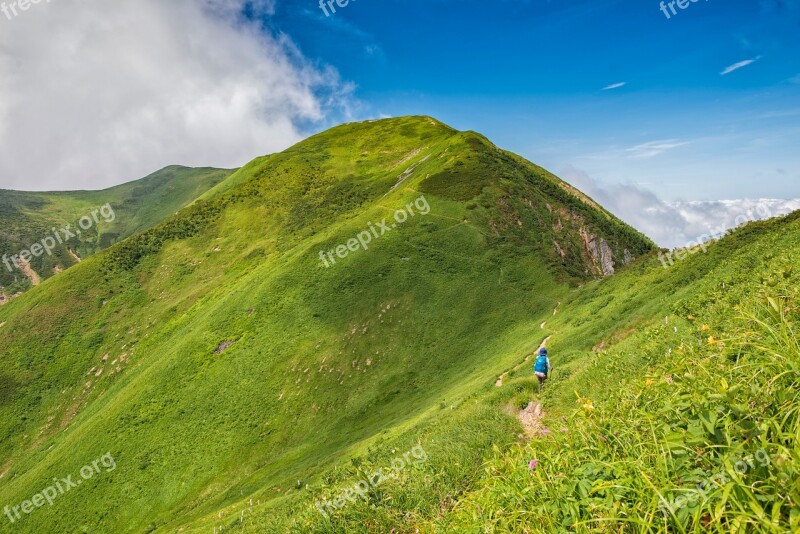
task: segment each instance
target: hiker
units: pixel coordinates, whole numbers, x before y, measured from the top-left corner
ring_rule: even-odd
[[[539,389],[541,390],[548,377],[549,372],[553,370],[549,359],[547,356],[547,349],[543,347],[539,351],[539,355],[535,361],[534,372],[538,379],[539,383]]]

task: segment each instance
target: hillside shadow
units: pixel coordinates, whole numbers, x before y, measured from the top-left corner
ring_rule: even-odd
[[[4,406],[10,404],[15,392],[19,386],[19,383],[12,378],[8,376],[0,374],[0,406]]]

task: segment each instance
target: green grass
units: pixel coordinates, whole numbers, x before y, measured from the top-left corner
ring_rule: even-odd
[[[560,312],[554,344],[557,372],[543,399],[550,433],[540,439],[497,452],[487,462],[487,477],[451,512],[432,521],[429,528],[444,532],[527,532],[532,530],[590,532],[796,532],[800,518],[797,445],[798,373],[800,354],[796,332],[799,280],[790,267],[800,255],[796,215],[785,220],[754,224],[716,244],[710,252],[665,272],[653,259],[616,277],[578,291]],[[628,307],[651,317],[644,320],[616,313]],[[521,372],[507,387],[531,384],[531,379]],[[605,318],[616,318],[618,337],[604,327]],[[661,502],[672,503],[683,494],[685,500],[665,513]],[[762,458],[744,469],[736,462],[747,457]],[[602,309],[602,320],[583,321],[587,314],[595,316]],[[691,286],[677,284],[689,276],[695,277]],[[589,352],[603,340],[607,342],[604,350]],[[530,459],[540,460],[535,471],[528,468]],[[655,304],[664,314],[644,311]],[[693,490],[704,481],[704,495]]]
[[[44,254],[31,260],[31,266],[41,279],[50,278],[59,269],[65,269],[78,262],[68,253],[68,247],[82,259],[137,233],[149,229],[187,205],[209,189],[229,177],[233,171],[217,169],[170,166],[143,179],[100,191],[39,192],[0,191],[0,226],[4,229],[0,236],[0,255],[15,255],[54,234],[54,228],[61,239],[65,237],[60,231],[70,224],[73,231],[78,229],[77,220],[110,203],[114,215],[105,210],[97,217],[99,223],[56,246],[50,255]],[[29,289],[32,282],[18,269],[9,272],[5,265],[0,270],[0,291],[9,296]]]
[[[16,531],[206,532],[210,531],[275,532],[497,532],[548,524],[555,529],[634,531],[658,510],[657,490],[673,495],[703,469],[709,471],[747,448],[733,415],[720,416],[727,448],[686,440],[691,414],[675,408],[671,395],[703,396],[715,377],[729,373],[729,385],[742,378],[728,362],[739,327],[734,306],[757,310],[769,289],[796,288],[797,222],[794,218],[751,225],[667,271],[656,261],[652,243],[546,171],[499,149],[475,133],[458,132],[427,116],[340,126],[283,152],[255,160],[179,213],[52,278],[0,310],[0,503],[19,504],[57,476],[65,476],[109,451],[118,467],[14,524]],[[327,519],[314,507],[419,444],[428,458]],[[430,202],[430,215],[418,215],[326,269],[318,257],[421,196]],[[526,356],[549,334],[556,372],[542,396],[537,398]],[[550,435],[530,443],[521,438],[515,410],[534,399],[544,404]],[[584,246],[581,231],[606,239],[616,258],[617,275],[598,281],[599,265]],[[706,373],[693,380],[673,379],[672,388],[644,386],[645,378],[697,368],[700,361]],[[759,405],[756,414],[773,413],[776,430],[796,399],[788,395],[774,406]],[[726,347],[704,345],[698,321],[706,321]],[[667,519],[687,531],[706,520],[696,515]],[[791,522],[792,500],[775,517],[781,527]],[[731,491],[727,508],[748,502],[742,490]],[[588,414],[576,404],[575,392],[597,408]],[[685,445],[664,451],[678,431]],[[790,327],[793,313],[782,319],[765,323]],[[734,518],[712,516],[722,530]],[[683,345],[686,359],[666,357]],[[526,466],[533,457],[542,462],[533,473]],[[780,298],[785,310],[794,310],[792,300]],[[623,268],[625,251],[637,259]],[[497,377],[506,371],[503,387],[494,387]],[[673,419],[650,413],[657,407]]]

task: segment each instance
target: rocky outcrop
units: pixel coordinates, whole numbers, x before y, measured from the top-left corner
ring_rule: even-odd
[[[584,259],[586,266],[585,273],[595,276],[607,277],[613,275],[620,266],[626,265],[633,261],[634,255],[626,247],[620,257],[616,257],[611,243],[603,237],[599,237],[595,231],[590,230],[585,217],[573,210],[556,206],[546,202],[545,206],[552,217],[550,224],[554,235],[550,241],[556,254],[562,259],[569,257],[574,251],[575,246],[580,248],[580,254]],[[529,199],[524,199],[525,204],[533,210],[533,206]]]
[[[583,240],[584,247],[593,264],[597,273],[603,276],[609,276],[614,274],[615,270],[615,265],[613,252],[607,241],[603,238],[598,238],[587,230],[586,227],[580,227],[580,234]]]
[[[624,252],[623,264],[626,265],[630,264],[633,260],[634,258],[630,251],[627,249],[625,249]]]

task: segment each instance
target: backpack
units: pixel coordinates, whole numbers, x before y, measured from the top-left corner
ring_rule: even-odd
[[[535,362],[534,371],[535,372],[547,374],[548,373],[547,356],[538,356]]]

